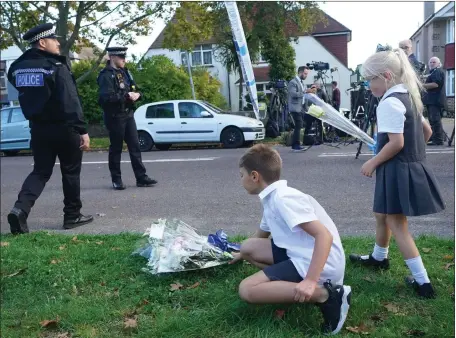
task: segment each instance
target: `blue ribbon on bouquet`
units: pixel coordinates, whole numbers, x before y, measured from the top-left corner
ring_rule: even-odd
[[[212,245],[217,247],[226,252],[240,251],[241,244],[237,243],[228,242],[226,233],[222,230],[218,230],[215,234],[209,234],[208,237],[208,243],[212,244]]]

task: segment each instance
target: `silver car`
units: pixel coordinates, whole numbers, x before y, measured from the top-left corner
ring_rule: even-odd
[[[29,121],[24,118],[21,108],[17,106],[1,108],[1,137],[0,150],[7,156],[13,156],[19,153],[20,150],[29,150],[30,148],[31,133],[30,132]]]

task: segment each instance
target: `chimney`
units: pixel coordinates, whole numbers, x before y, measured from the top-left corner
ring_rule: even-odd
[[[424,4],[424,23],[428,18],[433,15],[435,11],[435,2],[433,1],[425,1]]]

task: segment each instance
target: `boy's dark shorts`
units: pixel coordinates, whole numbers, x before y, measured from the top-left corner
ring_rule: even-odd
[[[292,262],[288,256],[287,257],[286,249],[280,248],[275,245],[273,239],[271,239],[272,251],[274,264],[263,269],[263,271],[266,275],[271,281],[286,281],[296,283],[300,283],[303,279],[300,275]]]

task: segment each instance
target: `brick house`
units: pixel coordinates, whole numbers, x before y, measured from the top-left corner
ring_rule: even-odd
[[[327,71],[327,91],[331,96],[331,81],[338,81],[341,92],[341,108],[350,109],[350,99],[348,94],[344,95],[346,90],[350,87],[350,78],[351,72],[348,68],[348,44],[351,40],[352,31],[346,27],[325,13],[327,24],[318,23],[310,34],[296,32],[297,28],[290,23],[286,24],[289,35],[297,37],[297,42],[290,42],[296,53],[295,63],[297,67],[316,61],[326,62],[330,64],[330,68],[338,68],[333,72]],[[228,71],[224,65],[219,61],[214,49],[216,41],[212,38],[205,41],[198,42],[190,56],[190,66],[205,66],[213,76],[219,79],[222,84],[221,92],[225,97],[230,107],[234,111],[239,110],[239,75]],[[186,65],[185,53],[178,51],[173,51],[163,48],[165,27],[152,44],[144,57],[150,57],[156,55],[164,55],[170,58],[177,65]],[[268,93],[267,86],[269,82],[269,66],[261,57],[258,62],[253,64],[255,79],[258,91]],[[315,80],[316,72],[311,72],[304,84],[310,86]]]
[[[454,2],[450,2],[443,7],[437,12],[435,12],[435,2],[424,2],[424,22],[411,37],[414,52],[418,60],[427,64],[430,58],[434,56],[438,57],[441,61],[443,69],[446,75],[445,82],[445,90],[447,99],[448,111],[454,112],[455,108],[455,33],[455,15]]]

